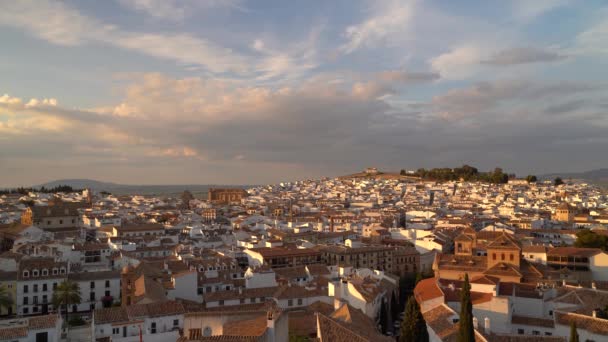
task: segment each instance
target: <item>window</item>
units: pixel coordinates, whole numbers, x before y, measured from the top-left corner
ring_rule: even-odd
[[[255,303],[255,298],[250,298],[250,303]]]
[[[111,281],[107,280],[105,282],[105,287],[108,288],[110,287],[110,282]]]
[[[65,274],[66,272],[65,268],[61,268],[60,270],[60,274]]]
[[[289,307],[293,306],[293,300],[291,299],[288,300],[288,305]]]
[[[154,334],[156,333],[156,322],[152,322],[151,325],[151,333]]]
[[[42,276],[47,276],[48,274],[48,270],[47,269],[43,269],[42,272]]]
[[[57,286],[57,283],[53,283],[53,290],[56,290]]]
[[[175,319],[174,321],[173,319],[173,326],[176,327],[179,325],[179,319]]]
[[[24,293],[28,293],[29,290],[28,285],[24,285],[23,287],[23,291]]]
[[[29,309],[27,308],[23,308],[23,314],[28,314],[29,313]]]
[[[219,303],[220,306],[223,306],[224,304],[224,300],[220,300]]]
[[[29,276],[29,271],[23,271],[23,276],[24,278],[28,278]]]
[[[552,336],[552,333],[550,332],[545,332],[545,336]]]
[[[509,256],[510,261],[514,261],[514,256],[515,255],[511,254]]]
[[[212,335],[212,329],[209,327],[205,327],[204,331],[203,332],[203,336],[207,337]]]
[[[302,305],[303,303],[303,301],[300,297],[297,301],[298,306],[299,305]]]
[[[52,273],[53,275],[57,275],[58,273],[58,269],[54,268],[53,267]]]
[[[524,329],[517,329],[517,333],[521,335],[525,334],[524,333]]]
[[[47,285],[45,282],[42,287],[42,291],[44,292],[48,290]]]
[[[116,335],[120,333],[120,328],[113,328],[112,330],[112,334]]]
[[[33,287],[33,292],[36,292],[34,293],[38,292],[38,284],[34,284]]]
[[[33,308],[33,313],[37,313],[38,312],[38,308],[39,307],[35,306]]]
[[[29,303],[29,298],[27,297],[23,297],[23,305],[28,305]]]
[[[501,260],[504,261],[505,259],[505,254],[503,253],[501,253]]]
[[[33,304],[36,305],[38,304],[38,296],[33,296]]]
[[[93,289],[95,288],[95,283],[96,282],[92,281],[90,283],[90,288]]]
[[[47,304],[48,303],[48,299],[47,295],[43,295],[42,298],[42,302],[43,304]]]
[[[553,316],[553,312],[551,309],[549,312],[550,317],[551,316]]]
[[[49,220],[47,220],[47,225],[51,225],[51,221]]]
[[[59,220],[59,224],[63,224],[63,220]]]
[[[492,255],[492,259],[495,260],[496,260],[496,253],[493,253]]]
[[[110,291],[105,291],[105,296],[107,297],[111,296]]]
[[[540,335],[540,332],[535,330],[531,333],[534,335]]]
[[[91,292],[90,295],[90,299],[91,301],[95,301],[95,292]]]

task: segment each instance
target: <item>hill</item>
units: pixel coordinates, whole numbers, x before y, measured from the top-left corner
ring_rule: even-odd
[[[567,172],[546,174],[539,177],[542,179],[553,179],[557,177],[564,179],[581,179],[593,182],[602,183],[608,183],[608,168],[599,169],[582,172]]]

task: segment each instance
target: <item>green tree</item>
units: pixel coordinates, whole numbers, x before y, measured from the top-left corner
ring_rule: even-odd
[[[574,243],[574,247],[585,248],[599,248],[603,250],[608,250],[608,237],[604,235],[600,235],[588,229],[583,229],[576,234],[576,240]]]
[[[381,302],[380,310],[379,313],[379,317],[380,321],[381,331],[383,334],[386,333],[388,325],[388,314],[384,298]]]
[[[554,186],[558,186],[564,184],[563,180],[559,177],[558,177],[554,179]]]
[[[415,286],[422,280],[424,279],[422,274],[421,272],[417,272],[416,275],[415,282]]]
[[[533,183],[537,182],[537,177],[534,175],[528,175],[526,178],[527,182],[529,183]]]
[[[399,303],[396,298],[395,292],[393,290],[391,297],[391,304],[390,302],[392,320],[396,320],[398,317],[400,311],[399,307]]]
[[[577,330],[576,323],[573,321],[571,321],[570,326],[570,333],[569,342],[579,342],[579,336]]]
[[[0,312],[2,308],[6,308],[7,310],[11,308],[14,302],[12,297],[8,290],[5,286],[0,286]]]
[[[80,291],[78,283],[68,280],[67,280],[57,285],[59,286],[54,290],[52,298],[52,303],[55,308],[61,308],[61,306],[65,307],[65,322],[69,322],[68,313],[68,309],[69,305],[74,304],[78,304],[81,302]]]
[[[459,321],[459,335],[457,341],[460,342],[475,342],[475,337],[473,323],[472,304],[470,294],[471,287],[469,281],[468,272],[465,276],[464,283],[461,292],[461,307]]]
[[[401,325],[401,332],[399,342],[429,342],[429,336],[425,321],[420,309],[419,305],[413,296],[410,296],[407,303],[405,311],[404,319]]]

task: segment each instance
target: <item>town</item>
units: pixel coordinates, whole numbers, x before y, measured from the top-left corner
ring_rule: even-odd
[[[580,181],[503,177],[496,173],[483,177],[473,167],[458,168],[458,179],[439,180],[438,172],[422,170],[390,173],[371,168],[343,177],[299,181],[249,188],[211,188],[205,198],[195,198],[186,188],[181,197],[118,195],[90,190],[34,191],[5,192],[0,198],[0,341],[269,341],[456,341],[465,323],[472,327],[474,341],[567,341],[574,330],[581,341],[605,341],[608,334],[608,196],[600,187]],[[411,332],[411,321],[423,319],[423,331]],[[465,316],[468,299],[470,318]]]

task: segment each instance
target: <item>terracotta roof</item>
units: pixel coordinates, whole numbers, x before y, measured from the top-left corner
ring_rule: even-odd
[[[0,328],[0,340],[10,340],[23,338],[28,336],[28,331],[27,327],[9,327],[5,328]]]
[[[266,332],[267,328],[267,318],[266,314],[262,314],[255,318],[251,319],[243,320],[239,320],[228,322],[223,325],[223,329],[224,335],[235,336],[262,336]]]
[[[29,318],[28,321],[28,325],[29,329],[48,329],[56,327],[58,318],[58,315],[52,314],[49,315],[39,316]]]
[[[416,286],[414,290],[414,295],[417,301],[420,303],[436,298],[442,297],[445,295],[440,288],[437,283],[437,278],[427,278],[429,279],[424,279],[419,282]]]
[[[602,253],[602,250],[598,248],[587,248],[565,247],[557,247],[549,250],[547,254],[549,256],[565,256],[586,257],[590,257]]]
[[[513,315],[512,318],[512,324],[535,326],[550,328],[554,328],[554,320],[552,319],[546,319],[535,317],[523,316],[517,315]]]
[[[608,320],[599,318],[594,318],[590,316],[583,315],[571,313],[567,313],[556,311],[555,314],[555,320],[557,324],[565,325],[569,326],[572,321],[576,322],[577,329],[583,329],[595,334],[608,335]]]

